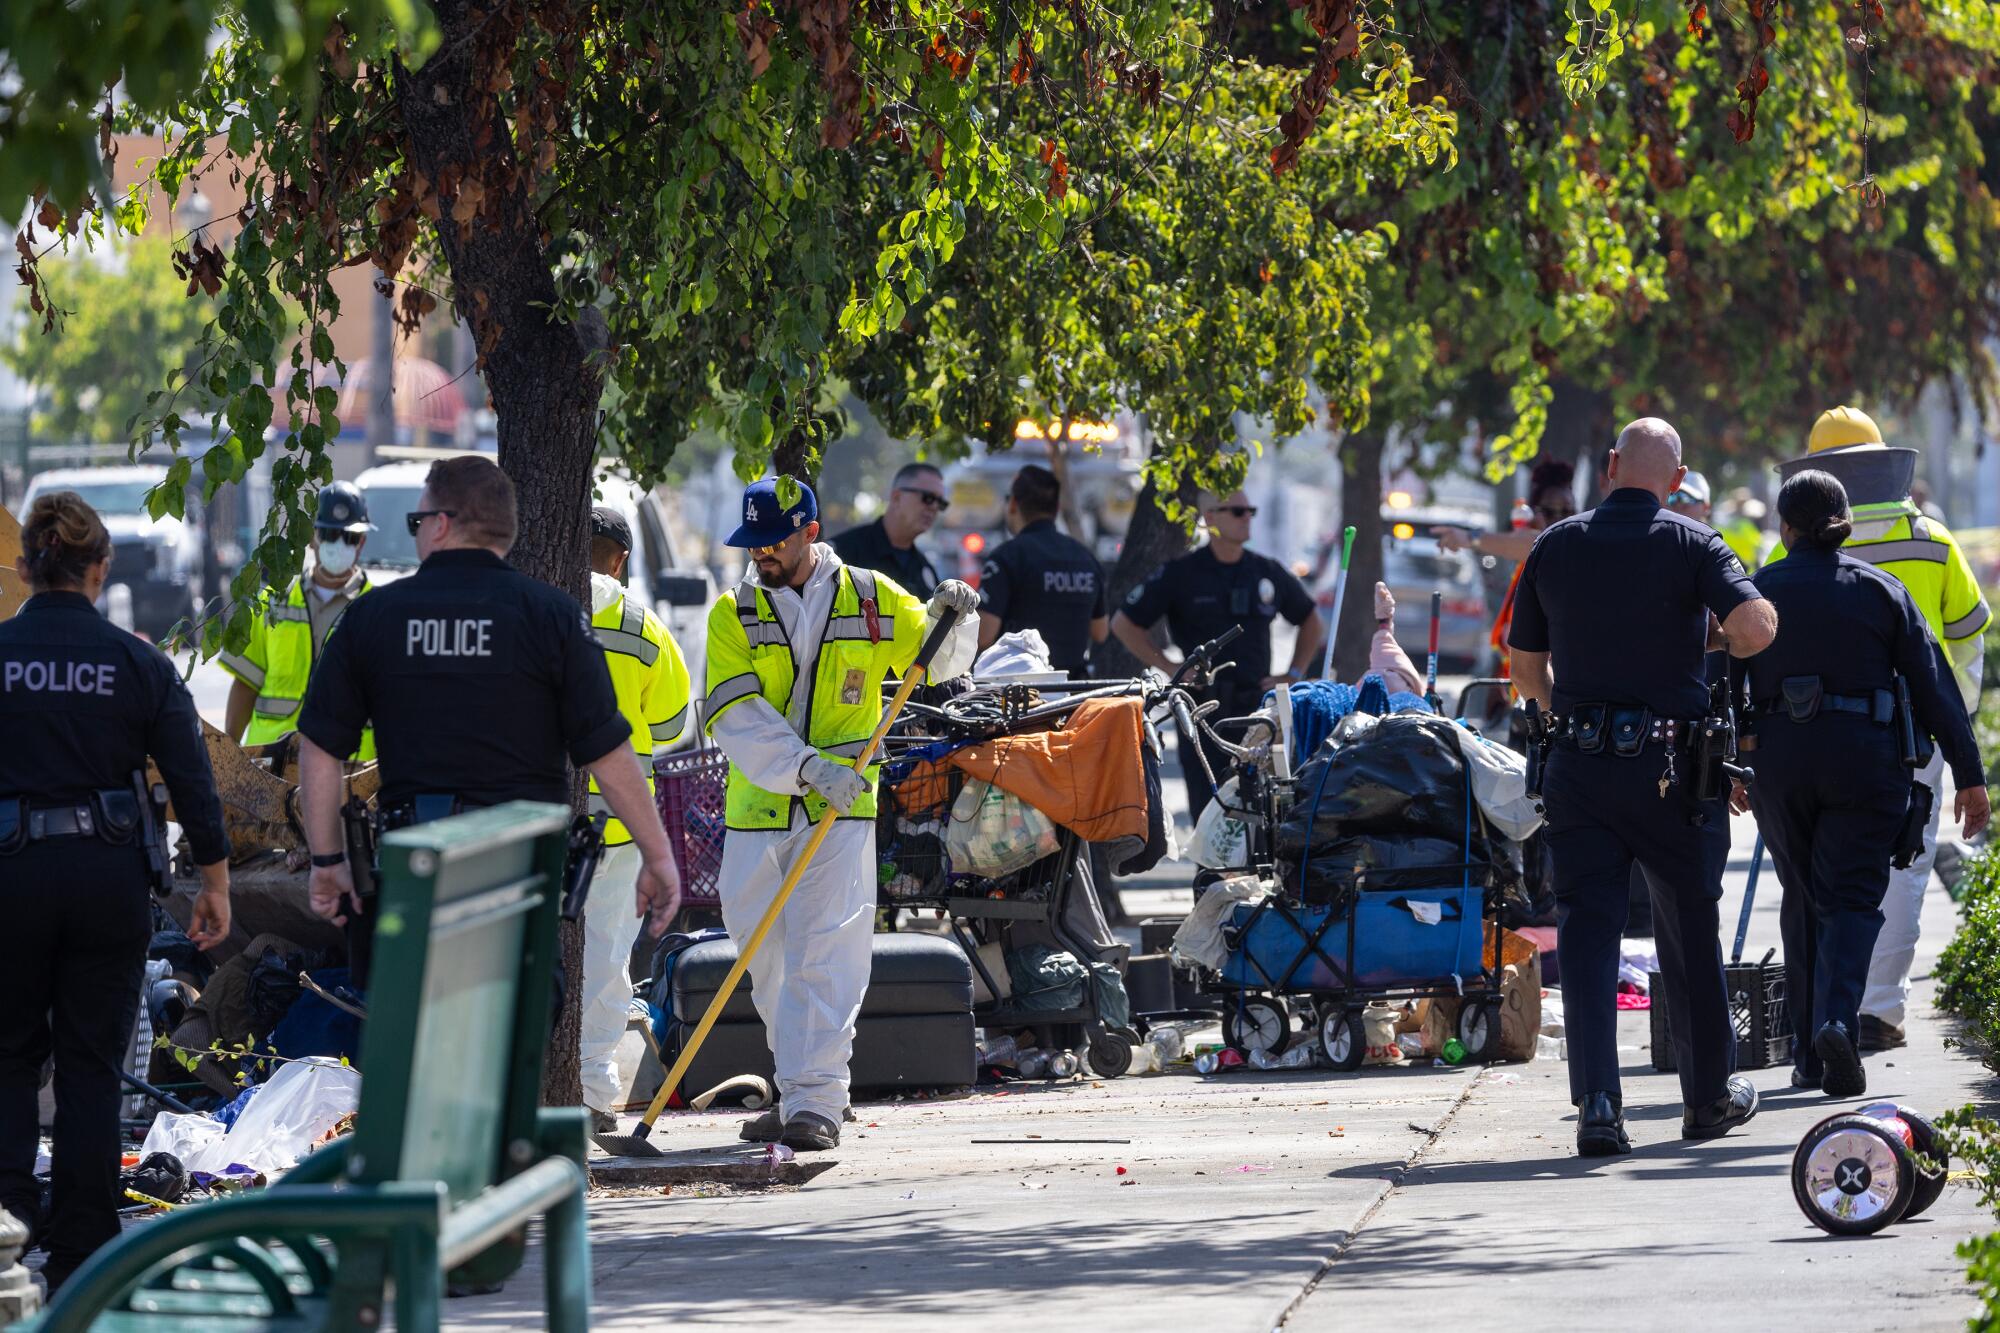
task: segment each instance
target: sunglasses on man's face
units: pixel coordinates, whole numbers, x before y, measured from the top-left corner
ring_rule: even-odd
[[[417,536],[424,520],[430,517],[436,516],[455,517],[455,511],[439,509],[431,510],[413,510],[406,517],[406,525],[409,535],[413,537]]]
[[[927,507],[943,513],[950,507],[950,500],[944,495],[924,489],[908,486],[897,488],[900,492],[914,495]]]
[[[1240,519],[1255,517],[1258,512],[1257,507],[1246,505],[1240,506],[1220,506],[1209,512],[1216,513],[1225,513]]]
[[[318,539],[322,544],[335,542],[359,546],[365,534],[357,532],[350,533],[343,530],[322,528],[315,531]]]

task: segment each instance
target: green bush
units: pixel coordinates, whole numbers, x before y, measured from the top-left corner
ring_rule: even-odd
[[[1957,932],[1941,953],[1935,974],[1939,984],[1937,1000],[1940,1007],[1965,1019],[1987,1065],[2000,1070],[2000,848],[1990,847],[1969,861],[1954,890],[1962,916]]]
[[[1964,1041],[1991,1069],[2000,1070],[2000,847],[1989,847],[1969,862],[1956,888],[1961,914],[1959,929],[1941,954],[1936,971],[1939,1006],[1965,1020],[1968,1030]],[[1969,1106],[1940,1117],[1939,1128],[1962,1179],[1970,1180],[1988,1210],[2000,1216],[2000,1125]],[[2000,1232],[1962,1242],[1956,1252],[1968,1265],[1968,1277],[1984,1307],[1968,1326],[1980,1333],[2000,1333]]]

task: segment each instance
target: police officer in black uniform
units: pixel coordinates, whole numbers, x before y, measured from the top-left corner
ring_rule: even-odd
[[[1238,625],[1245,630],[1222,654],[1234,667],[1218,676],[1205,698],[1221,700],[1220,717],[1244,716],[1257,708],[1266,690],[1303,678],[1316,659],[1325,631],[1312,597],[1296,575],[1280,561],[1247,548],[1256,509],[1240,491],[1219,498],[1206,497],[1202,515],[1210,536],[1207,544],[1165,565],[1151,580],[1133,590],[1112,620],[1111,631],[1140,661],[1170,674],[1179,666],[1153,644],[1147,630],[1165,616],[1172,640],[1184,653]],[[1194,753],[1190,738],[1183,736],[1180,750],[1192,817],[1197,819],[1214,792]],[[1288,672],[1272,674],[1270,623],[1280,614],[1300,628]],[[1226,758],[1203,740],[1212,767],[1220,777]]]
[[[1911,806],[1918,745],[1931,736],[1942,746],[1958,789],[1957,814],[1969,839],[1987,824],[1989,807],[1979,749],[1947,660],[1902,583],[1839,549],[1852,530],[1845,488],[1829,472],[1807,469],[1788,479],[1777,498],[1785,556],[1756,575],[1755,584],[1779,611],[1780,629],[1771,647],[1748,663],[1749,697],[1755,714],[1754,780],[1747,794],[1783,887],[1782,914],[1787,992],[1795,1032],[1793,1085],[1845,1098],[1866,1092],[1866,1080],[1856,1043],[1859,1011],[1895,850]],[[1916,837],[1928,820],[1929,788],[1920,788],[1926,805],[1917,812]],[[1899,693],[1911,713],[1904,731]]]
[[[93,605],[109,573],[111,541],[98,515],[73,491],[39,496],[28,516],[17,570],[34,594],[0,630],[0,887],[11,947],[0,971],[0,1204],[33,1228],[37,1221],[38,1092],[43,1064],[53,1050],[56,1110],[50,1211],[41,1228],[51,1292],[97,1248],[118,1235],[119,1068],[133,1032],[153,920],[150,893],[165,878],[166,856],[143,777],[149,755],[160,771],[202,877],[188,935],[204,950],[225,938],[230,926],[228,842],[195,707],[171,663],[159,651],[103,620]]]
[[[1055,521],[1060,505],[1060,482],[1048,468],[1027,464],[1015,476],[1006,502],[1005,523],[1013,536],[984,562],[981,576],[979,645],[982,651],[1004,634],[1030,629],[1038,630],[1047,648],[1051,666],[1079,679],[1087,677],[1090,648],[1109,637],[1103,570],[1087,546],[1058,530]]]
[[[1571,1093],[1578,1112],[1578,1152],[1589,1157],[1631,1151],[1623,1121],[1616,1029],[1615,988],[1631,865],[1641,865],[1650,885],[1665,1004],[1673,1033],[1684,1102],[1682,1137],[1711,1138],[1754,1116],[1758,1097],[1748,1081],[1733,1074],[1734,1044],[1718,932],[1718,902],[1729,843],[1724,787],[1710,801],[1695,800],[1694,741],[1710,702],[1703,658],[1712,637],[1737,657],[1751,656],[1771,642],[1777,620],[1719,534],[1663,507],[1684,474],[1679,437],[1667,422],[1647,417],[1625,427],[1609,465],[1615,488],[1596,509],[1552,525],[1539,537],[1521,573],[1510,636],[1513,676],[1521,695],[1556,713],[1562,724],[1543,782],[1559,912],[1559,950],[1569,1033]]]
[[[679,878],[606,669],[603,648],[577,603],[563,592],[515,571],[504,557],[515,539],[517,514],[512,482],[486,457],[467,455],[433,464],[417,507],[406,518],[422,563],[417,573],[354,602],[332,633],[301,710],[300,797],[312,852],[312,909],[340,923],[363,922],[360,938],[350,931],[350,947],[365,956],[373,906],[357,899],[342,839],[340,755],[353,753],[364,726],[375,729],[381,776],[378,810],[392,827],[513,800],[568,803],[567,760],[591,771],[612,813],[627,827],[642,856],[636,905],[659,933],[678,908]]]

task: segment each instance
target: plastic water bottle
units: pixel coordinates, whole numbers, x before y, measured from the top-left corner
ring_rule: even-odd
[[[1518,531],[1528,528],[1532,522],[1534,514],[1533,509],[1525,498],[1517,498],[1511,507],[1510,520],[1512,529]]]
[[[1304,1069],[1313,1067],[1314,1055],[1311,1045],[1305,1044],[1291,1047],[1281,1054],[1275,1055],[1266,1050],[1253,1051],[1250,1058],[1251,1065],[1260,1070]]]
[[[1011,1035],[1003,1035],[983,1043],[980,1048],[980,1060],[983,1065],[1013,1065],[1019,1057],[1020,1052],[1015,1038]]]
[[[1065,1079],[1073,1077],[1081,1071],[1081,1061],[1074,1051],[1057,1049],[1047,1054],[1045,1073],[1047,1077],[1054,1079]]]
[[[1153,1048],[1157,1055],[1160,1066],[1164,1067],[1181,1058],[1185,1050],[1184,1038],[1179,1029],[1169,1026],[1161,1026],[1153,1029],[1148,1035],[1146,1044]]]
[[[1015,1062],[1016,1071],[1022,1078],[1037,1078],[1046,1076],[1049,1070],[1050,1056],[1036,1048],[1031,1047],[1019,1052]]]

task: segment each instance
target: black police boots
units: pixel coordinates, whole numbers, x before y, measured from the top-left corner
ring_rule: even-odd
[[[1620,1155],[1633,1151],[1624,1125],[1621,1101],[1616,1095],[1604,1092],[1586,1093],[1578,1107],[1577,1148],[1578,1156],[1591,1157]]]
[[[1856,1044],[1843,1023],[1829,1020],[1819,1030],[1814,1039],[1814,1049],[1825,1067],[1821,1087],[1829,1097],[1843,1098],[1858,1096],[1866,1091],[1865,1071]]]
[[[1728,1079],[1726,1095],[1702,1107],[1685,1107],[1681,1138],[1686,1139],[1705,1139],[1719,1137],[1752,1119],[1757,1112],[1759,1099],[1756,1089],[1747,1079],[1739,1075],[1733,1075]]]

